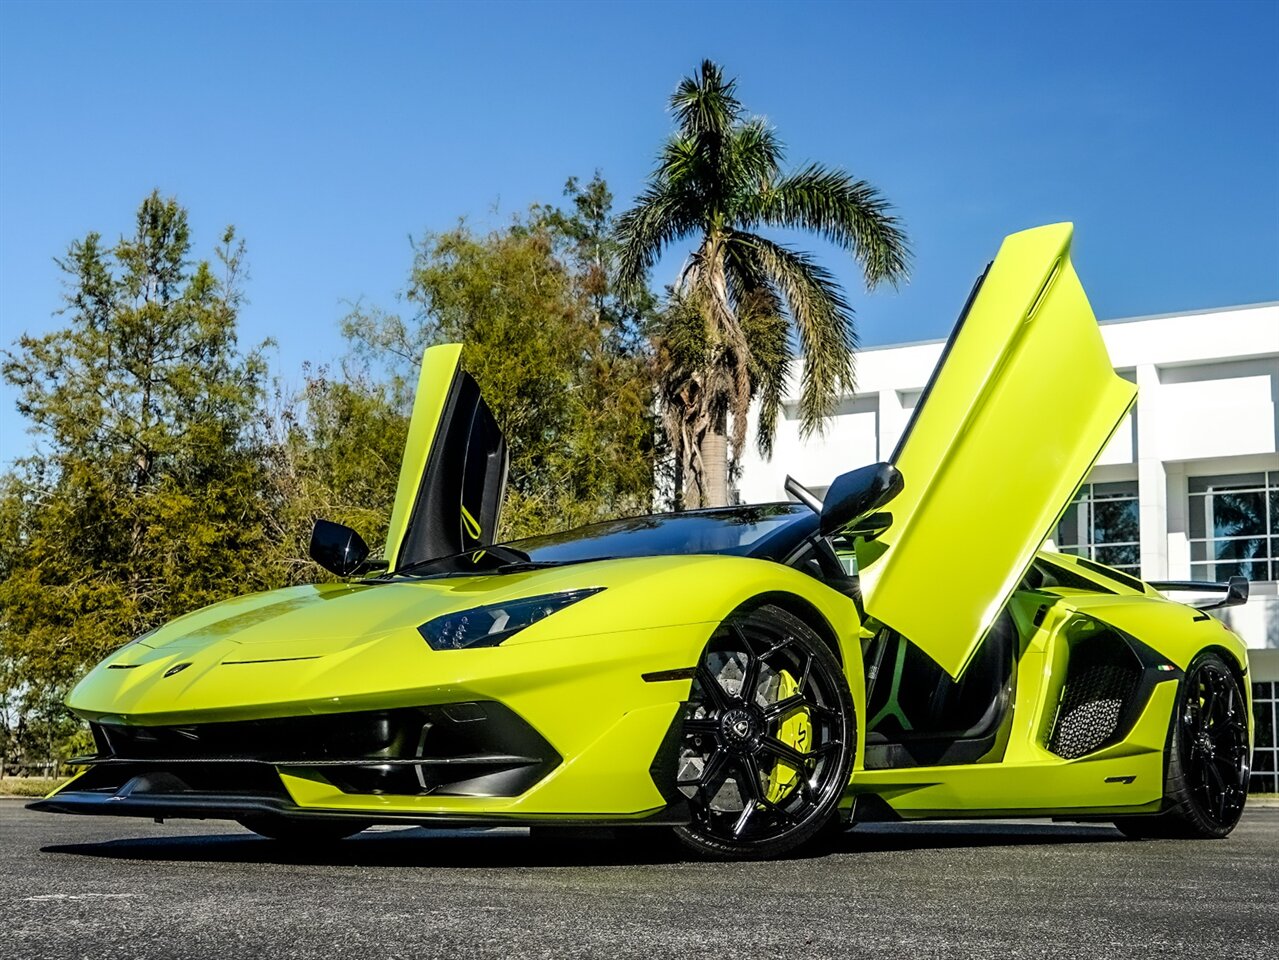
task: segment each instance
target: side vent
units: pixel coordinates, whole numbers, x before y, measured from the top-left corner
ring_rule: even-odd
[[[1049,740],[1048,749],[1065,759],[1074,759],[1119,741],[1124,733],[1120,726],[1131,713],[1139,690],[1143,669],[1137,657],[1121,639],[1104,635],[1080,641],[1072,648],[1056,719]]]

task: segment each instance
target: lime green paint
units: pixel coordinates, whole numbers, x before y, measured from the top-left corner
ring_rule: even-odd
[[[879,540],[887,552],[861,571],[867,613],[908,637],[953,675],[957,676],[1025,572],[1035,552],[1135,398],[1135,387],[1113,373],[1090,306],[1069,259],[1072,225],[1060,224],[1014,234],[1004,241],[895,462],[905,478],[905,491],[890,504],[895,523]],[[921,586],[926,580],[928,601],[920,602]],[[954,558],[937,570],[938,557]]]
[[[462,344],[445,344],[426,349],[424,354],[416,391],[414,405],[398,482],[384,554],[393,570],[397,565],[399,549],[406,533],[452,383],[459,368]]]

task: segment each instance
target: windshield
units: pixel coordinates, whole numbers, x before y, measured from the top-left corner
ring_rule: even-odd
[[[810,515],[808,508],[794,502],[740,507],[722,508],[612,520],[548,535],[524,539],[416,564],[395,573],[428,576],[518,572],[532,568],[604,559],[697,554],[726,554],[745,555],[798,518]]]
[[[608,521],[545,536],[510,542],[508,546],[525,554],[533,561],[570,562],[601,558],[699,554],[747,554],[756,543],[785,526],[797,516],[808,514],[808,507],[791,503],[703,510],[674,514],[656,515]]]

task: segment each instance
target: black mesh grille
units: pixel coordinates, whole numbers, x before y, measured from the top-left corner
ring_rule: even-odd
[[[1142,670],[1140,662],[1123,641],[1112,637],[1084,640],[1071,650],[1064,689],[1049,745],[1051,751],[1067,759],[1079,757],[1117,741],[1121,736],[1120,723],[1127,713],[1137,692]]]

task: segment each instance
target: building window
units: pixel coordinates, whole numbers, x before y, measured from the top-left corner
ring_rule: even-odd
[[[1279,744],[1276,739],[1276,715],[1279,709],[1279,682],[1258,682],[1252,684],[1253,704],[1255,727],[1255,739],[1250,786],[1250,791],[1272,793],[1279,792]]]
[[[1138,488],[1136,481],[1085,484],[1067,509],[1057,528],[1056,542],[1059,551],[1087,558],[1135,575],[1140,575],[1139,511]]]
[[[1189,478],[1189,536],[1192,578],[1221,582],[1236,574],[1255,581],[1279,580],[1279,472]]]

